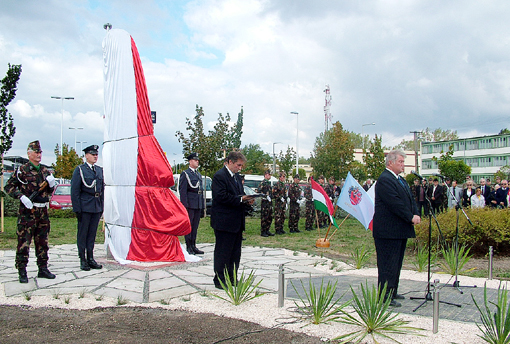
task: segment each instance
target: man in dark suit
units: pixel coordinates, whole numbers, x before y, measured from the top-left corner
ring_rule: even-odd
[[[400,273],[406,247],[407,239],[415,237],[414,225],[421,223],[417,207],[408,184],[399,174],[404,171],[405,153],[401,150],[393,150],[386,156],[386,168],[378,179],[375,188],[375,211],[373,221],[373,235],[377,254],[378,282],[380,290],[387,284],[386,298],[392,298],[391,305],[398,308],[401,304],[395,299],[405,299],[397,293]]]
[[[94,259],[93,252],[97,229],[104,207],[104,182],[103,171],[101,167],[96,165],[98,157],[98,145],[92,145],[83,149],[85,153],[86,162],[75,168],[71,181],[71,197],[73,210],[76,214],[78,221],[77,243],[80,262],[80,269],[86,271],[93,269],[101,269],[102,265],[98,264]]]
[[[204,205],[204,201],[202,175],[198,172],[199,160],[198,153],[192,153],[187,156],[189,163],[189,168],[181,173],[179,181],[179,194],[181,202],[187,210],[191,226],[191,232],[185,236],[186,248],[187,252],[192,255],[205,253],[196,247],[197,230],[199,225],[200,219],[203,213]]]
[[[498,207],[503,209],[508,207],[508,202],[507,198],[509,193],[508,182],[507,180],[502,180],[501,183],[501,188],[497,189],[495,197]]]
[[[440,212],[440,208],[442,204],[443,200],[443,186],[439,185],[439,182],[437,178],[434,178],[432,187],[429,187],[428,192],[428,196],[431,201],[432,207],[434,214],[436,214]]]
[[[489,198],[491,189],[490,186],[486,185],[486,180],[483,178],[481,178],[479,182],[480,184],[479,188],[481,189],[481,195],[484,197],[486,206],[490,206],[490,202]]]
[[[241,256],[242,235],[245,228],[245,210],[247,206],[253,204],[253,199],[245,195],[241,182],[236,174],[239,173],[247,160],[241,152],[230,152],[227,158],[225,166],[218,171],[214,176],[212,182],[212,191],[211,226],[214,230],[216,240],[214,254],[214,268],[215,276],[213,281],[216,288],[222,289],[220,281],[225,284],[225,278],[224,271],[226,269],[233,284],[237,282],[233,280],[234,276],[234,269],[237,273]]]

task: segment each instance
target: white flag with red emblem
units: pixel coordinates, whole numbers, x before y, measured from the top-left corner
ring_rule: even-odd
[[[337,203],[338,206],[354,217],[367,229],[368,229],[374,214],[374,201],[353,177],[349,171]]]

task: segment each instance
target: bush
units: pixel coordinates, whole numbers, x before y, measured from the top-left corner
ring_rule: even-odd
[[[7,197],[4,197],[4,215],[10,217],[17,217],[19,208],[20,201],[9,196],[5,196]]]
[[[471,247],[471,253],[480,256],[487,254],[489,246],[493,246],[496,255],[508,255],[510,251],[510,209],[497,209],[483,208],[481,209],[465,209],[466,213],[472,221],[473,225],[470,224],[462,213],[459,214],[459,243],[464,244]],[[448,211],[437,215],[437,218],[446,241],[451,243],[455,239],[456,227],[456,212],[453,208]],[[428,218],[423,218],[423,220],[419,225],[415,226],[416,234],[419,241],[425,245],[428,241]],[[432,231],[432,242],[437,242],[438,232],[435,222],[433,220]]]
[[[49,208],[48,210],[48,214],[50,218],[75,218],[76,216],[76,214],[71,210],[73,209],[63,209],[65,210],[59,209],[53,209]]]

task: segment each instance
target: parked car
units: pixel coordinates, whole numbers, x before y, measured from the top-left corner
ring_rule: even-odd
[[[71,184],[58,184],[55,188],[50,199],[50,203],[49,207],[53,209],[72,209],[71,192]]]
[[[212,205],[212,191],[211,187],[212,183],[212,179],[210,177],[206,177],[202,176],[203,183],[205,184],[205,202],[206,206],[207,214],[210,214],[210,209]],[[179,191],[179,181],[180,175],[174,175],[174,186],[170,187],[170,188],[175,195],[179,198],[180,198]]]

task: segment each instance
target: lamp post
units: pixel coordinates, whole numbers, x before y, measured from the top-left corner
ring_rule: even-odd
[[[83,144],[83,143],[87,143],[87,141],[77,141],[77,143],[80,143],[80,152],[84,151],[83,150],[83,146],[82,148]]]
[[[364,126],[375,125],[375,122],[371,123],[365,124],[362,125],[362,146],[363,150],[365,148],[364,141],[363,128]]]
[[[273,142],[273,175],[276,171],[276,165],[275,152],[274,150],[275,144],[278,144],[282,142]]]
[[[75,151],[77,150],[76,143],[77,143],[76,138],[77,140],[77,130],[83,130],[83,128],[81,127],[69,127],[70,130],[75,130],[75,134],[74,147]]]
[[[296,115],[296,174],[299,174],[299,169],[298,160],[299,156],[298,151],[298,112],[293,111],[293,112],[290,113]]]
[[[64,104],[63,106],[64,100],[74,100],[74,97],[65,97],[55,96],[51,96],[52,99],[61,99],[62,103],[61,110],[62,108],[61,126],[61,130],[60,149],[60,155],[62,155],[63,136],[63,124],[64,108]]]

